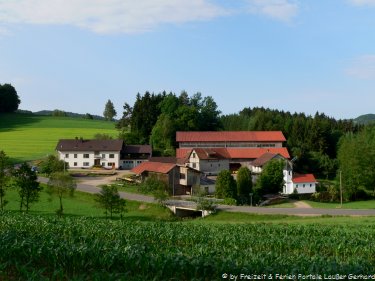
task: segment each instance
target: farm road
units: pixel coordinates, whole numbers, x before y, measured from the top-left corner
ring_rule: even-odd
[[[306,208],[306,206],[293,208],[272,208],[260,207],[238,206],[218,205],[217,209],[220,210],[230,212],[238,212],[260,214],[279,214],[303,216],[319,216],[323,215],[342,216],[375,216],[375,209],[328,209]],[[98,185],[108,183],[112,180],[116,179],[116,176],[107,177],[90,179],[85,179],[77,183],[77,190],[93,194],[101,192]],[[155,201],[153,197],[144,195],[124,192],[119,192],[121,197],[125,199],[142,202],[150,203],[154,203]],[[39,182],[47,183],[48,179],[47,178],[39,177]]]

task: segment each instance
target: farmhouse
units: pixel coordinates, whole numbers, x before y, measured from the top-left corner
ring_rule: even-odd
[[[316,189],[316,180],[312,174],[302,175],[294,175],[289,153],[287,148],[282,146],[286,139],[281,131],[226,131],[222,132],[176,132],[176,139],[178,146],[176,153],[177,158],[187,166],[198,170],[207,175],[217,175],[220,171],[229,169],[233,171],[237,170],[242,166],[248,167],[251,171],[253,175],[253,181],[255,182],[262,171],[265,164],[274,159],[281,159],[285,161],[284,180],[284,185],[283,194],[290,194],[294,192],[301,193],[313,193]]]
[[[107,168],[122,169],[130,169],[146,161],[151,157],[152,151],[150,146],[144,145],[137,146],[137,145],[128,146],[121,140],[86,140],[77,138],[75,139],[63,139],[59,141],[56,147],[59,159],[68,163],[70,168],[89,168],[95,166],[99,166]]]
[[[288,150],[282,145],[286,140],[281,131],[226,131],[224,132],[176,132],[176,140],[179,146],[176,152],[177,158],[186,159],[186,164],[191,167],[196,168],[202,172],[211,175],[216,175],[222,170],[228,169],[235,171],[242,166],[246,166],[251,169],[252,162],[256,159],[267,153],[271,153],[275,155],[279,155],[286,159],[290,158]]]
[[[201,173],[198,171],[189,167],[171,162],[172,161],[158,162],[151,161],[149,162],[144,162],[139,165],[130,171],[134,173],[140,177],[142,181],[148,177],[153,176],[160,180],[164,181],[167,185],[169,189],[169,193],[172,195],[179,195],[192,194],[192,190],[193,186],[199,186]],[[163,159],[159,159],[159,161],[163,161]],[[165,160],[169,160],[168,158]]]

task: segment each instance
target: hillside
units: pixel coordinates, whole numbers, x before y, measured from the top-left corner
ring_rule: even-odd
[[[13,162],[18,162],[38,159],[54,152],[58,139],[65,138],[74,138],[76,137],[91,138],[98,133],[111,135],[117,137],[117,132],[114,126],[114,123],[100,120],[91,120],[79,118],[65,117],[39,116],[28,114],[0,114],[0,150],[4,150],[6,154],[10,157]]]
[[[366,115],[362,115],[354,119],[354,122],[358,124],[365,124],[374,123],[375,121],[375,114],[364,114]]]

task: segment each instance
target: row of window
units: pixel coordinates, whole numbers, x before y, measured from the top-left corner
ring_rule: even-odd
[[[222,142],[224,143],[180,143],[180,148],[191,148],[193,147],[210,148],[219,147],[217,148],[228,147],[242,147],[255,148],[260,147],[269,148],[276,147],[276,143],[228,143]]]
[[[83,154],[83,158],[90,158],[90,154]],[[109,154],[109,158],[115,158],[115,155],[113,154]],[[70,156],[70,154],[65,154],[65,159],[68,159]],[[73,158],[78,158],[78,154],[73,154]],[[106,154],[102,154],[102,158],[105,158]]]
[[[305,186],[306,188],[306,184],[302,184],[303,189]],[[298,186],[300,185],[296,184],[296,188],[300,187]],[[309,184],[309,187],[312,187],[312,184]]]
[[[85,167],[89,167],[90,166],[90,162],[83,162],[83,166]],[[107,165],[109,167],[111,167],[116,164],[112,162],[108,162]],[[79,166],[78,165],[78,162],[74,162],[73,165],[75,167]],[[105,165],[104,161],[103,163],[101,163],[102,166],[106,166]]]

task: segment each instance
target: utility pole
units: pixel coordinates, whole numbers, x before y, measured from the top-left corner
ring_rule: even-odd
[[[343,203],[343,199],[342,184],[342,172],[340,169],[339,173],[340,179],[340,207],[342,208]]]

